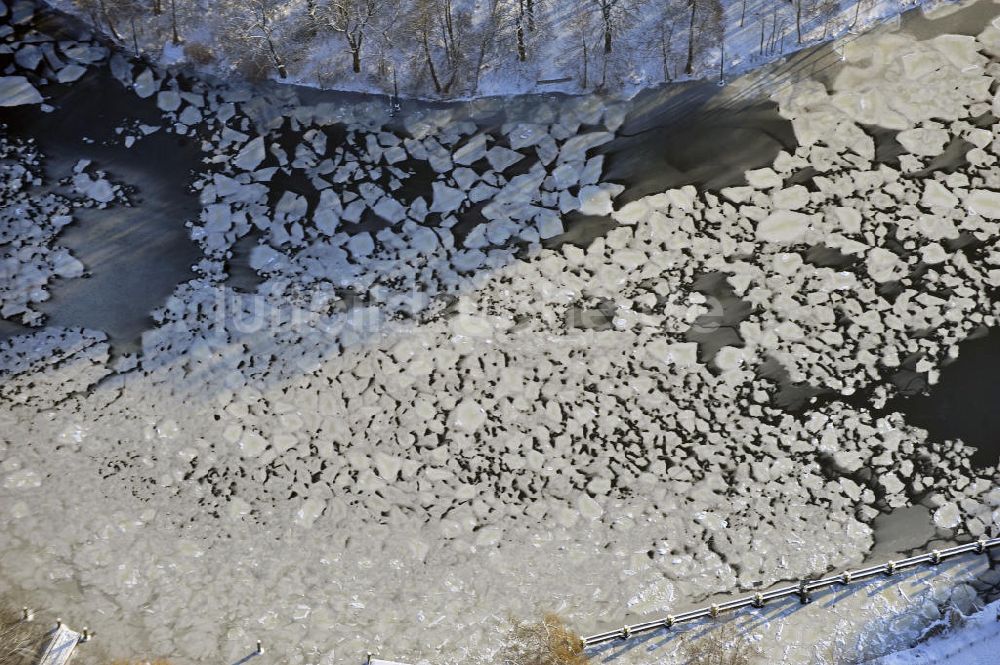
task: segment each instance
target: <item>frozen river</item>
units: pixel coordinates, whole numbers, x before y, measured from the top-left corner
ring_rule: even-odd
[[[986,368],[993,365],[1000,266],[1000,185],[995,122],[1000,31],[986,2],[935,20],[911,14],[900,27],[815,48],[726,85],[694,82],[642,93],[631,100],[538,96],[443,105],[408,102],[391,115],[385,99],[270,85],[253,88],[136,63],[86,35],[73,20],[19,3],[10,9],[0,99],[26,101],[1,109],[0,261],[0,595],[98,630],[88,658],[168,657],[177,662],[237,662],[259,638],[280,663],[352,663],[369,650],[432,663],[490,663],[503,644],[506,619],[557,611],[583,633],[688,605],[720,593],[752,590],[942,543],[997,533],[1000,497]],[[837,617],[839,647],[874,656],[888,644],[871,638],[878,608]],[[615,663],[674,662],[666,647],[620,652]],[[791,646],[811,653],[834,636],[802,631]],[[907,592],[926,606],[940,593],[930,582]]]

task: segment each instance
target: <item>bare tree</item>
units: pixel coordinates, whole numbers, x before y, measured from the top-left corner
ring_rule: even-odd
[[[581,58],[581,89],[587,89],[589,85],[590,61],[593,49],[592,44],[595,40],[595,36],[600,34],[596,24],[594,13],[585,11],[572,12],[568,17],[568,26],[571,37],[574,43],[574,50],[579,51]]]
[[[500,20],[501,32],[504,36],[512,38],[513,49],[519,62],[527,62],[531,57],[533,48],[538,38],[539,26],[543,24],[541,17],[541,9],[544,3],[540,0],[485,0],[479,3],[479,14],[488,16],[494,12],[494,6],[498,7],[495,13]],[[575,11],[566,13],[565,20],[570,21],[575,15]],[[567,9],[575,9],[572,4],[566,3]]]
[[[688,0],[689,17],[687,58],[684,71],[689,76],[694,73],[695,62],[703,49],[721,41],[723,37],[724,26],[722,5],[720,0]]]
[[[766,21],[766,17],[764,12],[758,12],[758,18],[761,30],[760,33],[760,40],[759,53],[760,57],[764,57],[765,31]]]
[[[274,19],[279,9],[280,0],[238,0],[230,6],[231,35],[252,53],[264,55],[270,60],[277,70],[281,78],[287,78],[287,70],[275,46],[275,28]]]
[[[873,0],[856,0],[855,5],[855,13],[851,28],[853,28],[858,24],[860,17],[860,13],[862,9],[862,5],[864,5],[869,8],[870,8],[873,3]]]
[[[134,0],[119,0],[119,5],[116,12],[121,18],[129,23],[131,43],[133,54],[137,59],[140,55],[140,49],[138,41],[138,35],[137,20],[141,22],[142,18],[148,10],[144,3]]]
[[[526,18],[525,7],[525,0],[516,0],[517,8],[515,14],[514,21],[516,41],[516,51],[518,60],[522,62],[527,61],[527,53],[525,29]]]
[[[120,41],[124,40],[117,28],[113,18],[115,6],[114,8],[108,0],[74,0],[74,3],[82,10],[89,14],[91,22],[98,26],[102,23],[107,26],[108,30],[116,40]]]
[[[412,33],[432,81],[436,94],[449,94],[457,81],[465,59],[462,47],[462,35],[470,26],[471,18],[468,14],[456,12],[452,0],[414,0],[405,22],[408,28]]]
[[[687,5],[685,0],[659,0],[659,46],[662,62],[663,79],[668,82],[675,77],[669,68],[673,60],[673,41],[676,34],[680,32],[678,25],[683,19],[687,12]]]
[[[356,74],[362,72],[362,52],[369,34],[377,29],[377,21],[386,14],[389,3],[385,0],[331,0],[325,6],[314,10],[317,16],[334,31],[343,35],[346,41],[351,58],[352,70]]]
[[[688,0],[690,12],[690,19],[688,33],[688,44],[687,61],[685,67],[685,73],[689,75],[693,74],[696,36],[696,18],[698,10],[701,4],[702,0]]]
[[[628,0],[592,0],[595,4],[600,16],[602,28],[604,47],[604,51],[607,55],[612,52],[614,35],[619,31],[628,9]]]
[[[176,0],[170,0],[171,14],[172,40],[174,44],[178,44],[182,43],[182,39],[180,38],[178,30],[177,13]]]
[[[815,16],[822,21],[824,28],[822,39],[826,39],[830,31],[831,24],[834,24],[840,12],[840,5],[839,0],[817,0],[814,8]]]
[[[477,45],[477,57],[474,69],[473,92],[478,92],[481,75],[489,60],[496,55],[499,41],[505,27],[505,10],[503,0],[485,0],[475,33],[475,37]]]
[[[840,8],[838,0],[790,0],[794,9],[797,39],[798,44],[803,43],[803,24],[815,19],[821,21],[824,25],[824,39],[829,29],[829,23],[839,12]],[[864,0],[857,0],[856,5],[856,12],[855,21],[857,21],[859,11]]]

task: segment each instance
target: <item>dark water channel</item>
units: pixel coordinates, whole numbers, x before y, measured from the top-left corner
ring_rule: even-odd
[[[158,110],[152,100],[141,100],[111,77],[106,67],[93,67],[81,80],[71,85],[48,85],[44,91],[54,110],[46,114],[31,106],[2,110],[0,117],[12,135],[34,138],[43,154],[47,184],[70,175],[79,159],[91,160],[95,169],[106,171],[110,180],[130,187],[131,207],[115,204],[107,209],[75,209],[74,222],[64,229],[55,242],[66,247],[86,266],[86,278],[54,281],[50,286],[51,298],[38,306],[52,326],[81,326],[107,332],[117,353],[137,350],[142,333],[154,325],[149,313],[170,295],[177,285],[195,276],[191,269],[202,253],[191,240],[184,222],[197,216],[201,208],[197,196],[189,190],[193,171],[200,166],[200,148],[193,140],[159,131],[138,140],[131,149],[125,147],[114,129],[134,120],[157,126],[163,124]],[[15,326],[6,332],[22,332]]]

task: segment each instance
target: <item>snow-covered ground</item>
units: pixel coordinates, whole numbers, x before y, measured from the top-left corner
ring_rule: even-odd
[[[997,655],[1000,650],[1000,601],[996,601],[968,616],[959,614],[954,621],[954,626],[946,619],[942,619],[940,624],[931,624],[939,629],[938,634],[930,637],[915,647],[871,661],[871,665],[991,665],[997,661]],[[944,627],[944,632],[940,632],[940,627]]]
[[[397,1],[257,0],[247,3],[213,0],[177,0],[157,15],[147,5],[123,12],[104,12],[95,0],[52,0],[52,5],[81,15],[128,50],[136,50],[166,65],[191,60],[207,71],[279,79],[278,62],[285,68],[287,82],[332,89],[451,99],[510,94],[597,91],[626,95],[668,81],[728,77],[778,59],[807,46],[848,34],[855,34],[917,6],[932,8],[946,3],[936,0],[797,0],[793,2],[738,0],[552,0],[417,0]],[[361,39],[359,72],[354,72],[349,34]],[[612,33],[611,52],[605,52],[604,7],[609,7],[607,25]],[[422,17],[430,22],[425,42]],[[183,43],[174,43],[175,28]]]
[[[503,618],[556,609],[581,630],[666,611],[709,594],[745,590],[859,564],[873,547],[875,517],[917,503],[930,510],[933,542],[998,533],[997,468],[972,469],[964,443],[932,440],[898,414],[880,415],[867,406],[831,400],[795,416],[772,404],[778,387],[763,369],[776,364],[792,380],[848,396],[870,389],[877,404],[893,393],[892,373],[906,363],[933,380],[971,332],[996,325],[1000,262],[1000,170],[994,108],[1000,69],[1000,27],[985,20],[976,37],[944,34],[923,41],[892,30],[844,44],[844,63],[823,82],[807,78],[776,90],[780,113],[791,122],[799,146],[746,173],[746,185],[711,191],[687,185],[622,204],[623,183],[608,181],[602,149],[618,140],[630,106],[589,96],[475,107],[488,122],[463,107],[427,108],[391,117],[383,103],[319,96],[304,104],[293,89],[206,82],[99,51],[99,43],[28,35],[30,6],[13,5],[12,63],[0,81],[21,113],[69,103],[90,71],[107,71],[160,119],[153,130],[199,145],[203,162],[191,176],[200,215],[183,223],[202,253],[196,272],[158,308],[137,356],[112,357],[103,331],[45,327],[0,343],[0,590],[97,630],[94,657],[167,656],[179,662],[239,660],[260,640],[284,663],[342,663],[372,650],[414,661],[487,663],[502,640]],[[847,648],[873,657],[906,643],[952,594],[973,602],[965,583],[984,573],[980,560],[909,581],[927,594],[916,613],[907,587],[861,590],[836,625]],[[696,286],[712,274],[747,310],[722,348],[697,341],[719,327],[717,304]],[[122,187],[93,164],[81,164],[68,193],[83,205],[109,204]],[[51,192],[11,177],[1,190],[6,214],[32,205],[51,221]],[[18,259],[5,265],[14,284],[80,278],[57,263]],[[836,646],[803,623],[770,656],[777,661]],[[120,130],[102,138],[124,150],[143,150],[147,130],[123,116]],[[899,161],[876,163],[873,124],[898,131]],[[611,228],[580,244],[565,242],[564,230],[597,218]],[[624,649],[616,663],[672,662],[673,651]],[[7,158],[35,168],[47,157],[13,140]],[[232,285],[240,243],[247,244],[251,285]],[[42,298],[21,289],[10,300],[23,310]],[[37,243],[58,257],[58,227]],[[772,628],[780,610],[756,618]]]

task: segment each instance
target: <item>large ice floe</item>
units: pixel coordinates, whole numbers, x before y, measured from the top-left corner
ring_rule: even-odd
[[[930,441],[901,417],[834,400],[791,415],[773,404],[777,386],[763,368],[777,363],[789,380],[846,397],[870,389],[877,406],[893,392],[893,372],[910,365],[933,381],[972,330],[997,324],[992,292],[1000,285],[995,102],[999,29],[989,26],[978,38],[944,36],[921,42],[898,33],[856,40],[831,85],[803,80],[777,99],[800,145],[747,176],[747,185],[714,192],[687,186],[619,205],[622,185],[605,181],[601,146],[614,140],[626,109],[585,98],[538,104],[495,126],[481,126],[452,108],[388,117],[378,103],[300,105],[291,93],[209,84],[64,42],[58,47],[82,66],[108,66],[116,79],[161,111],[168,131],[200,140],[206,167],[192,182],[203,209],[187,226],[204,254],[197,273],[158,309],[139,356],[114,359],[101,332],[55,327],[0,343],[0,589],[60,607],[64,616],[97,629],[96,653],[109,656],[166,655],[183,662],[242,658],[257,638],[287,663],[348,663],[370,649],[430,662],[489,663],[503,619],[555,608],[582,628],[668,610],[714,592],[745,590],[859,563],[872,546],[875,517],[919,502],[931,510],[939,539],[996,534],[1000,504],[994,469],[973,470],[963,443]],[[51,246],[64,212],[58,199],[24,189],[40,156],[8,137],[3,158],[17,162],[3,196],[15,238],[5,244],[4,316],[28,316],[52,275],[75,276],[83,269]],[[691,333],[717,325],[711,301],[694,287],[705,275],[717,275],[747,307],[736,341],[714,349]],[[617,225],[583,247],[557,241],[573,214],[611,217]],[[96,206],[116,195],[106,177],[81,162],[65,187]],[[26,53],[17,60],[31,85],[73,84],[75,75]],[[876,163],[871,124],[898,131],[899,163]],[[237,244],[249,242],[253,289],[230,286]],[[892,645],[859,631],[851,647],[868,656]],[[957,142],[962,158],[944,170],[933,161]],[[931,605],[940,590],[928,583],[912,595]],[[919,620],[892,632],[901,642],[920,632]],[[619,662],[649,662],[642,649],[621,654]],[[18,211],[30,208],[36,225],[17,226]]]

